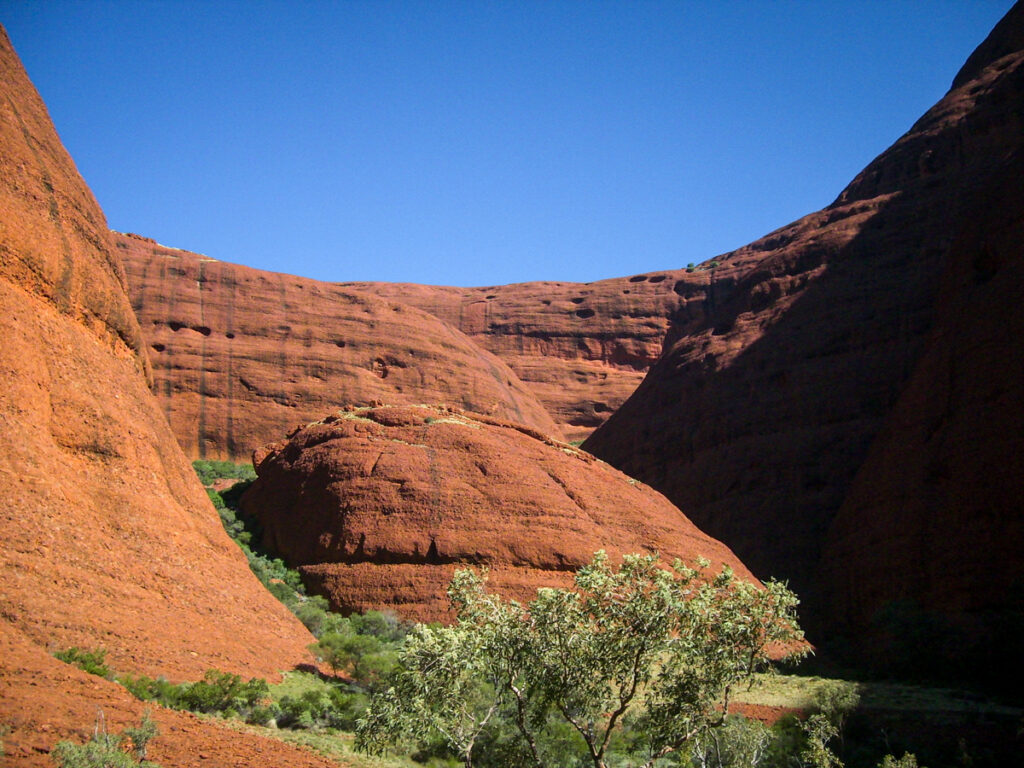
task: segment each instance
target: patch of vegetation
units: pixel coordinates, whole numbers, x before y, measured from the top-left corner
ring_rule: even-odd
[[[88,673],[108,679],[113,679],[113,671],[105,665],[106,650],[101,648],[91,650],[81,649],[77,647],[71,647],[64,650],[58,651],[53,654],[59,660],[71,664]]]
[[[256,473],[251,464],[237,464],[227,461],[198,460],[193,462],[193,467],[197,475],[204,486],[210,486],[218,479],[235,479],[252,481],[256,479]]]
[[[399,642],[408,631],[408,625],[401,624],[395,617],[372,611],[364,615],[343,616],[330,610],[328,601],[320,595],[308,595],[298,572],[260,546],[261,532],[257,522],[240,514],[239,499],[251,483],[251,479],[244,479],[227,489],[219,492],[207,487],[207,492],[220,517],[225,530],[245,554],[251,570],[261,583],[304,624],[314,637],[321,638],[328,634],[367,636],[392,644]],[[235,465],[228,462],[194,462],[198,474],[200,464],[208,471],[206,475],[200,474],[200,478],[208,486],[218,479],[256,478],[251,465]],[[370,655],[382,652],[382,647],[373,647],[358,656]],[[325,652],[332,642],[337,645],[336,641],[329,641],[324,647]],[[339,664],[336,670],[341,671],[344,665]],[[339,659],[336,654],[331,654],[331,658]]]
[[[246,556],[250,569],[267,590],[294,613],[313,634],[317,635],[330,628],[328,604],[324,598],[307,594],[298,572],[288,567],[282,559],[270,555],[259,546],[261,532],[255,521],[241,516],[239,512],[239,499],[255,477],[255,473],[251,465],[235,465],[228,462],[197,462],[193,463],[201,481],[207,486],[206,491],[219,515],[226,532],[238,545]],[[209,487],[217,480],[243,478],[231,487],[221,491]]]
[[[101,710],[96,722],[92,738],[84,744],[79,745],[69,741],[60,741],[50,753],[51,759],[60,768],[133,768],[138,765],[148,768],[159,768],[158,764],[146,760],[149,742],[158,735],[157,725],[146,712],[138,726],[126,728],[121,734],[111,734],[107,732],[105,721]]]
[[[686,754],[696,737],[723,724],[732,689],[769,664],[767,648],[791,646],[803,638],[795,620],[796,597],[781,584],[769,581],[762,589],[735,578],[728,567],[714,577],[687,567],[677,561],[667,569],[653,556],[626,556],[616,570],[602,551],[576,575],[574,590],[540,589],[528,608],[486,592],[484,578],[468,570],[457,571],[448,592],[459,622],[449,627],[416,627],[407,639],[387,686],[375,691],[357,732],[357,745],[376,753],[405,738],[427,745],[439,740],[468,767],[487,764],[494,754],[481,754],[481,746],[503,720],[510,737],[504,764],[525,762],[536,767],[587,764],[603,768],[622,762],[652,768],[668,756]]]
[[[253,734],[309,749],[337,762],[346,768],[423,768],[424,763],[418,763],[405,756],[393,755],[383,757],[371,756],[355,751],[353,744],[354,736],[350,733],[334,731],[302,730],[294,730],[258,727],[236,721],[225,721],[223,725],[242,732]],[[441,768],[450,764],[447,762],[434,762],[429,768]]]
[[[232,727],[274,726],[263,734],[312,747],[326,755],[358,766],[475,765],[479,768],[522,768],[648,765],[654,768],[675,765],[691,768],[840,768],[874,768],[889,748],[885,739],[876,738],[869,749],[847,721],[858,695],[871,698],[871,686],[757,671],[764,658],[740,671],[725,663],[762,614],[737,609],[732,613],[706,595],[703,608],[724,621],[718,633],[684,635],[692,653],[710,653],[711,664],[686,663],[665,652],[641,651],[649,677],[638,682],[629,702],[645,701],[616,715],[628,676],[615,653],[651,637],[651,627],[636,625],[642,611],[626,620],[621,612],[659,594],[656,588],[639,590],[633,604],[628,600],[582,611],[556,589],[541,592],[551,604],[536,615],[549,622],[545,643],[540,642],[533,612],[501,601],[464,580],[452,585],[463,622],[454,628],[408,626],[379,611],[345,617],[331,611],[324,597],[308,595],[297,572],[260,547],[260,528],[238,513],[238,499],[249,483],[242,481],[226,491],[207,489],[228,533],[243,550],[255,575],[318,638],[310,650],[333,669],[333,677],[293,671],[277,686],[250,680],[265,697],[257,701],[223,692],[224,672],[200,681],[215,689],[192,697],[218,703],[201,710],[235,718]],[[738,716],[722,717],[720,708],[705,705],[722,694],[715,681],[728,681],[728,696],[749,703],[791,707],[813,715],[804,720],[789,716],[771,728]],[[187,684],[128,677],[120,681],[143,698],[186,709]],[[592,565],[584,580],[595,593],[614,581],[612,571]],[[354,757],[351,730],[358,728],[362,747],[410,758]],[[688,723],[694,727],[682,747],[657,758],[652,748],[669,744]],[[389,725],[383,708],[420,707],[405,723]],[[538,656],[555,661],[563,654],[561,694],[556,676],[536,666]],[[916,762],[911,754],[897,760],[889,754],[885,768],[912,768]],[[409,674],[431,679],[430,685],[410,683]],[[732,578],[724,578],[717,588],[729,592]],[[447,736],[434,726],[447,716]],[[676,673],[677,686],[659,689]],[[535,743],[531,746],[521,726],[524,721]],[[647,701],[653,693],[672,689],[670,694]],[[510,685],[524,693],[522,708]],[[657,624],[666,614],[654,611],[650,619]],[[604,762],[594,762],[595,749]]]
[[[202,680],[173,684],[163,678],[152,679],[146,676],[121,675],[114,679],[139,699],[152,702],[169,708],[241,719],[253,723],[264,724],[273,719],[274,713],[270,707],[270,691],[265,680],[256,677],[244,682],[240,676],[211,669],[206,672]]]

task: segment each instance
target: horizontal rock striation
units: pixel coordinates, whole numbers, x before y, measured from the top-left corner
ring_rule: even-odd
[[[162,246],[139,236],[117,235],[116,244],[126,264],[134,308],[138,314],[153,365],[154,390],[182,447],[192,458],[248,458],[252,450],[333,409],[345,405],[394,404],[428,402],[451,405],[521,423],[554,435],[561,435],[556,424],[532,394],[506,365],[449,325],[415,308],[338,285],[253,269]]]
[[[347,611],[384,607],[423,621],[447,617],[445,589],[456,567],[487,567],[497,588],[520,599],[530,598],[538,587],[568,584],[572,574],[601,548],[616,556],[632,552],[659,552],[665,559],[706,557],[717,571],[725,563],[746,579],[753,578],[727,547],[702,533],[663,496],[585,453],[526,428],[450,409],[422,406],[345,409],[306,426],[286,440],[262,448],[255,456],[258,478],[242,498],[243,512],[256,518],[262,529],[262,544],[298,567],[309,587],[328,596],[333,605]]]
[[[695,321],[675,324],[666,341],[666,353],[623,407],[584,444],[587,449],[664,492],[707,532],[729,543],[758,576],[784,576],[813,602],[808,615],[823,641],[842,625],[869,654],[874,648],[862,638],[874,616],[896,597],[924,602],[951,617],[980,610],[1010,610],[1007,585],[1019,579],[1024,553],[1020,522],[1021,349],[1019,340],[1021,281],[1020,223],[1024,201],[1019,182],[1024,120],[1024,9],[1018,3],[971,59],[946,96],[852,182],[832,205],[720,259]]]
[[[704,311],[702,286],[707,283],[707,272],[671,270],[587,283],[541,282],[474,288],[459,288],[390,283],[346,283],[351,287],[416,306],[450,323],[507,363],[558,422],[568,440],[582,440],[601,424],[628,398],[660,355],[670,321],[688,321]]]

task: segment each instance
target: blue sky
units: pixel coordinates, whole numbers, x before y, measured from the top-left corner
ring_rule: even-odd
[[[1012,4],[1011,0],[764,1],[504,2],[206,2],[1,0],[0,16],[63,140],[114,227],[224,260],[326,280],[382,280],[454,285],[487,285],[536,280],[588,281],[686,265],[729,251],[832,201],[851,178],[943,95],[961,64]]]

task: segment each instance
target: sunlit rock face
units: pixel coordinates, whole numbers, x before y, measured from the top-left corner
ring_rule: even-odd
[[[602,548],[615,558],[628,552],[659,553],[667,562],[678,556],[692,564],[700,556],[712,561],[714,572],[727,563],[744,579],[753,577],[726,546],[702,533],[662,495],[583,452],[524,427],[450,409],[422,406],[352,409],[336,412],[255,453],[258,479],[241,500],[245,512],[258,520],[265,546],[298,566],[306,582],[344,611],[389,608],[407,617],[428,620],[449,618],[445,589],[456,567],[487,567],[498,590],[523,600],[531,599],[539,586],[567,586],[574,572]]]
[[[419,307],[453,325],[508,364],[553,416],[568,440],[578,441],[587,437],[627,399],[659,356],[671,322],[694,318],[694,313],[704,313],[703,298],[708,272],[679,269],[647,273],[589,283],[541,282],[474,288],[442,287],[393,283],[353,283],[349,286]]]
[[[808,620],[822,642],[841,631],[870,654],[877,650],[863,634],[885,635],[877,621],[895,601],[909,602],[966,632],[959,647],[938,649],[936,655],[962,658],[980,629],[1021,613],[1013,597],[1024,575],[1022,531],[1022,357],[1021,146],[1024,135],[1024,8],[1017,4],[971,57],[946,96],[848,186],[832,205],[721,258],[702,299],[703,309],[672,327],[664,355],[631,398],[583,446],[595,454],[662,491],[706,531],[729,544],[759,577],[784,576],[809,599]]]
[[[559,428],[530,391],[505,364],[445,322],[413,307],[334,284],[253,269],[162,246],[139,236],[118,235],[115,242],[126,264],[131,294],[153,365],[154,391],[188,456],[248,460],[252,450],[337,407],[348,405],[431,403],[450,405],[517,422],[560,437]]]
[[[242,554],[228,538],[148,388],[149,367],[140,331],[126,294],[124,272],[102,213],[57,136],[45,108],[5,34],[0,30],[0,475],[0,630],[45,655],[60,647],[106,648],[111,666],[118,670],[196,679],[211,667],[251,675],[271,675],[307,660],[308,633],[253,577]],[[4,661],[4,684],[25,672]]]

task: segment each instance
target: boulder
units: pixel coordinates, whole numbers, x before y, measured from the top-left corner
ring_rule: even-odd
[[[308,585],[344,611],[390,608],[405,617],[428,621],[448,617],[445,590],[456,567],[486,567],[496,588],[523,601],[532,597],[539,586],[567,586],[574,572],[602,548],[615,557],[631,552],[658,553],[667,561],[679,557],[692,565],[700,556],[711,561],[714,572],[728,564],[743,578],[754,579],[727,547],[702,533],[661,494],[573,447],[525,427],[453,409],[427,406],[342,409],[297,431],[286,440],[262,448],[253,458],[259,477],[242,498],[243,511],[257,520],[262,531],[262,545],[298,567]]]

